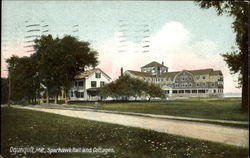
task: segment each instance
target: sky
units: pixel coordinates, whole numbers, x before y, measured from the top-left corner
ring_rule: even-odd
[[[241,92],[241,89],[237,88],[237,75],[231,75],[226,63],[222,59],[221,54],[232,51],[232,47],[236,47],[235,38],[235,34],[231,27],[233,21],[233,17],[227,16],[218,16],[213,8],[204,10],[199,7],[195,2],[191,1],[19,1],[10,1],[6,0],[2,2],[2,25],[1,58],[1,77],[7,77],[7,67],[5,60],[14,54],[20,56],[28,56],[32,53],[32,48],[27,46],[27,36],[34,35],[34,32],[28,32],[32,29],[38,29],[34,27],[26,27],[29,25],[36,24],[40,24],[40,30],[44,29],[48,30],[47,34],[51,34],[55,37],[62,37],[67,34],[77,36],[80,41],[90,41],[91,47],[99,52],[98,58],[100,62],[98,66],[114,80],[119,76],[121,67],[125,70],[136,70],[152,61],[156,61],[160,63],[164,62],[164,65],[168,67],[170,72],[173,71],[190,70],[210,68],[217,70],[221,70],[224,76],[224,93]],[[44,33],[41,31],[35,34],[40,35]],[[41,27],[47,25],[47,27]]]

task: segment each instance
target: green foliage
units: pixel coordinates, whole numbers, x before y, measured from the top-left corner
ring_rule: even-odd
[[[118,97],[122,98],[123,99],[128,99],[128,97],[132,97],[132,96],[136,98],[141,96],[143,95],[147,95],[150,97],[148,98],[157,97],[161,97],[161,98],[165,97],[164,91],[158,86],[154,84],[150,84],[139,79],[129,77],[128,75],[123,75],[125,76],[121,76],[115,81],[110,83],[99,89],[99,95],[103,97],[108,97],[108,96],[117,98]]]
[[[239,72],[238,82],[241,87],[242,85],[242,110],[247,111],[248,109],[249,102],[248,97],[249,97],[248,88],[248,26],[249,28],[248,19],[249,1],[207,1],[197,0],[197,2],[201,8],[207,9],[212,7],[215,8],[219,16],[220,15],[225,14],[234,17],[234,22],[232,23],[232,27],[234,31],[236,34],[236,43],[238,47],[239,51],[236,51],[228,52],[222,55],[224,59],[227,63],[232,73],[237,73]]]
[[[42,35],[40,39],[36,39],[35,42],[34,49],[37,51],[29,57],[24,57],[20,58],[16,56],[13,56],[5,61],[8,63],[10,77],[11,75],[11,94],[13,100],[18,100],[37,97],[40,91],[46,88],[50,97],[58,96],[63,88],[67,95],[67,92],[71,87],[73,79],[76,75],[83,71],[90,66],[94,67],[98,64],[97,57],[98,53],[90,48],[90,44],[87,42],[78,41],[75,37],[70,36],[66,36],[62,39],[54,38],[50,35],[46,36]]]
[[[7,78],[1,78],[1,104],[6,104],[8,101],[9,87],[9,83]]]
[[[148,86],[147,87],[146,93],[151,97],[148,99],[156,97],[164,98],[165,96],[165,94],[163,90],[158,86],[154,84],[151,84]]]
[[[232,24],[233,29],[236,34],[236,44],[238,45],[239,51],[235,51],[226,53],[222,55],[224,59],[227,63],[231,71],[234,73],[240,72],[242,75],[244,71],[246,71],[247,67],[245,62],[247,62],[247,59],[245,59],[247,52],[248,49],[247,44],[248,38],[247,40],[248,20],[248,14],[247,16],[248,10],[249,2],[244,2],[224,1],[203,1],[199,0],[197,1],[200,7],[206,9],[213,7],[217,11],[218,15],[227,14],[225,15],[233,16],[235,20]],[[241,83],[242,78],[240,75],[239,80],[241,81],[238,83]]]
[[[16,101],[24,99],[29,99],[36,98],[38,94],[39,88],[38,76],[37,74],[36,63],[32,61],[32,58],[26,57],[22,57],[20,58],[16,56],[13,56],[5,61],[8,63],[9,74],[11,85],[11,100]]]

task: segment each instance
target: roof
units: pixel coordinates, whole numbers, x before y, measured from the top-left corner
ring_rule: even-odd
[[[136,76],[143,77],[156,77],[156,75],[152,75],[151,73],[145,72],[135,71],[131,70],[127,70],[128,72]],[[163,74],[162,74],[158,77],[173,77],[178,73],[180,72],[168,72]]]
[[[93,73],[97,71],[97,69],[93,69],[91,70],[85,71],[76,76],[75,79],[79,79],[87,77]]]
[[[140,68],[156,67],[166,67],[167,69],[167,67],[157,62],[154,61],[150,63]]]
[[[177,71],[175,72],[169,72],[161,74],[159,77],[168,77],[175,78],[173,77],[181,71]]]
[[[137,71],[129,70],[127,70],[128,72],[136,76],[145,77],[150,77],[155,76],[150,73]]]
[[[220,70],[206,69],[201,69],[197,70],[185,70],[193,74],[194,75],[222,75],[222,72]],[[152,75],[151,73],[145,72],[136,71],[130,70],[126,70],[130,73],[136,76],[143,77],[156,77],[156,75]],[[176,71],[174,72],[169,72],[161,74],[159,77],[169,77],[174,78],[176,74],[177,74],[183,71]]]
[[[105,74],[110,80],[111,78],[109,76],[100,69],[98,68],[89,70],[83,72],[78,75],[76,75],[75,79],[80,79],[85,78],[89,76],[98,70]]]
[[[210,75],[213,75],[211,76],[216,75],[222,75],[222,72],[219,70],[215,70],[211,72]]]
[[[191,70],[187,70],[187,71],[192,73],[194,75],[204,75],[209,74],[214,71],[213,69],[209,68],[210,69],[205,69]]]

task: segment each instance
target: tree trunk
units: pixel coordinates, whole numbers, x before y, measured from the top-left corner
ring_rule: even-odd
[[[49,97],[48,90],[46,90],[46,103],[49,104]]]
[[[249,65],[248,61],[250,56],[249,57],[248,50],[248,37],[249,32],[247,32],[248,34],[244,34],[244,38],[243,36],[244,42],[242,48],[243,48],[243,52],[242,50],[243,56],[242,63],[243,65],[241,66],[243,66],[241,70],[242,72],[242,104],[241,106],[243,111],[247,112],[249,109],[249,104],[248,106],[249,102],[248,97],[249,97],[248,84],[249,83],[248,78]]]
[[[248,55],[247,50],[248,50],[247,48],[245,52],[244,50],[243,59],[243,68],[242,72],[243,70],[242,75],[243,75],[242,78],[242,106],[241,104],[242,110],[247,112],[249,108],[248,105],[249,107],[248,103],[249,105],[248,95],[249,97],[248,93],[249,95],[248,88],[248,81],[249,83],[248,78]]]
[[[54,104],[57,104],[58,102],[57,103],[58,99],[58,98],[57,94],[54,98]]]
[[[64,94],[65,94],[65,104],[68,104],[68,98],[66,90]]]

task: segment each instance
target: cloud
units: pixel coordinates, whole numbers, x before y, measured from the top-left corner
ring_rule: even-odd
[[[100,68],[104,70],[112,79],[116,79],[120,74],[120,68],[123,67],[124,71],[129,70],[136,70],[140,71],[140,67],[152,61],[163,62],[169,67],[169,71],[179,71],[184,69],[188,70],[208,68],[212,68],[217,70],[221,70],[224,76],[225,92],[239,92],[242,90],[235,88],[237,86],[236,79],[236,75],[232,76],[226,64],[220,54],[222,53],[217,47],[216,43],[208,39],[204,39],[203,41],[195,41],[191,37],[191,33],[186,29],[182,23],[176,21],[172,21],[166,23],[160,30],[149,36],[146,40],[149,41],[149,52],[142,54],[143,40],[140,42],[134,42],[128,38],[124,39],[123,47],[119,44],[120,38],[123,34],[115,32],[113,37],[101,43],[95,48],[99,53]],[[30,55],[22,45],[22,40],[21,39],[14,43],[5,46],[6,52],[2,48],[1,61],[1,77],[7,77],[7,65],[4,60],[8,58],[13,54],[20,56],[26,56]],[[126,50],[123,52],[118,52],[122,50]]]
[[[102,43],[96,48],[99,53],[100,67],[112,77],[112,79],[116,79],[120,74],[120,68],[122,67],[126,70],[140,70],[140,67],[152,61],[163,62],[168,66],[170,71],[179,71],[184,69],[189,70],[208,68],[211,68],[222,71],[224,76],[225,92],[240,92],[240,89],[235,88],[237,84],[234,80],[235,80],[230,73],[228,68],[225,62],[224,62],[216,45],[213,41],[206,39],[202,41],[194,42],[189,31],[180,22],[172,21],[167,23],[157,32],[149,37],[148,36],[148,41],[150,41],[149,53],[135,53],[135,50],[140,50],[142,43],[136,43],[126,39],[126,52],[118,52],[122,49],[119,46],[118,37],[122,34],[115,33],[113,38]]]

